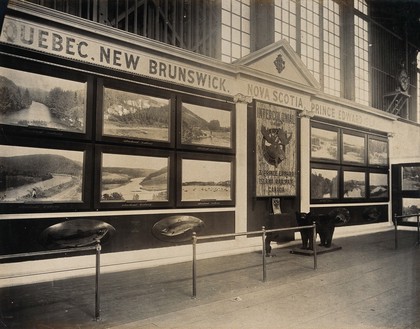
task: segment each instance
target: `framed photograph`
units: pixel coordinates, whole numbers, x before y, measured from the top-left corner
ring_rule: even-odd
[[[344,170],[343,173],[343,199],[357,199],[366,198],[366,174],[364,171],[360,171]]]
[[[338,128],[331,127],[327,127],[319,125],[313,124],[311,127],[311,159],[317,161],[328,161],[337,162],[340,160],[339,155],[339,133]]]
[[[369,198],[374,199],[381,199],[388,200],[389,194],[389,185],[388,174],[386,173],[382,173],[370,172],[369,175]]]
[[[43,74],[28,70],[34,70],[33,62],[30,68],[23,60],[19,68],[0,66],[0,82],[2,90],[0,94],[0,124],[5,133],[20,134],[33,134],[38,136],[84,138],[90,137],[91,131],[92,87],[92,78],[73,72],[45,67]],[[41,69],[39,65],[34,66]],[[44,74],[49,71],[49,75]]]
[[[160,91],[143,86],[113,81],[103,81],[101,78],[98,82],[98,108],[97,112],[98,118],[97,140],[123,143],[131,145],[148,146],[174,146],[174,116],[175,100],[174,95],[167,91]]]
[[[420,198],[403,198],[402,201],[402,215],[420,214]],[[403,219],[402,222],[412,223],[416,225],[417,225],[417,216],[411,216],[413,217],[408,217]]]
[[[230,206],[234,205],[235,185],[234,179],[235,167],[234,157],[226,155],[190,154],[178,154],[177,164],[178,162],[177,187],[178,191],[177,196],[178,206],[201,206],[205,207],[212,206]]]
[[[420,163],[418,164],[405,164],[401,166],[402,184],[402,191],[415,191],[419,192],[420,190]]]
[[[384,139],[380,139],[374,138],[370,136],[368,140],[368,157],[369,165],[372,166],[388,166],[388,141]]]
[[[64,211],[84,210],[89,208],[90,204],[91,187],[89,181],[92,174],[89,168],[92,161],[92,151],[90,146],[83,143],[75,143],[67,142],[64,148],[47,141],[43,142],[39,140],[35,143],[16,138],[13,145],[1,140],[0,145],[0,211],[17,213],[21,212]]]
[[[180,124],[180,129],[178,129],[178,148],[190,150],[196,150],[214,152],[233,153],[235,142],[235,121],[233,104],[212,100],[200,99],[193,97],[183,96],[178,103],[178,121]]]
[[[174,200],[172,188],[173,172],[173,156],[171,152],[167,151],[153,150],[124,147],[97,146],[95,150],[96,163],[95,192],[95,207],[102,209],[136,209],[168,207],[173,205]]]
[[[366,163],[366,148],[365,141],[366,139],[364,134],[359,134],[355,132],[349,132],[343,131],[342,138],[342,156],[343,162],[354,164],[358,164],[363,165]]]
[[[311,178],[310,182],[311,186],[310,188],[311,192],[311,200],[324,202],[329,200],[338,199],[339,195],[339,173],[338,169],[328,168],[321,168],[311,167]]]

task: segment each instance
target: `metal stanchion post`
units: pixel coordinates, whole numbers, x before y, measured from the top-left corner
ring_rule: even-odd
[[[317,268],[317,255],[316,238],[316,224],[317,223],[313,222],[313,247],[314,263],[314,270],[318,269]]]
[[[101,247],[100,242],[98,239],[96,242],[96,267],[95,288],[95,317],[96,321],[99,321],[100,317],[100,297],[99,286],[100,266],[100,259]]]
[[[395,239],[395,249],[399,248],[398,247],[398,239],[397,224],[397,216],[398,215],[394,214],[394,223]]]
[[[197,239],[196,232],[193,232],[192,235],[192,242],[193,254],[192,271],[193,281],[192,294],[192,298],[196,298],[196,249]]]
[[[265,226],[262,226],[262,256],[263,274],[263,282],[266,282],[266,258],[265,245],[266,233]]]

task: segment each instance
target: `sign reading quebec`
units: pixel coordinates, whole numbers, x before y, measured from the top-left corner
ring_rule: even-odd
[[[207,70],[197,66],[185,65],[132,47],[94,39],[84,35],[12,17],[6,16],[0,36],[0,43],[11,44],[20,47],[61,57],[80,62],[84,62],[109,68],[162,80],[215,92],[226,94],[231,92],[232,81],[230,77]]]
[[[262,197],[285,196],[296,196],[296,191],[297,144],[296,135],[297,130],[296,125],[297,119],[295,110],[267,103],[255,101],[256,127],[256,197]]]

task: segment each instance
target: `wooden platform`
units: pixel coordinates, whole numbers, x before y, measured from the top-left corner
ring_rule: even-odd
[[[338,246],[334,244],[332,244],[330,248],[323,247],[321,246],[317,246],[317,255],[340,250],[343,248],[340,246]],[[290,252],[290,253],[295,254],[305,255],[309,256],[313,256],[313,250],[303,249],[302,249],[299,247],[294,247]]]

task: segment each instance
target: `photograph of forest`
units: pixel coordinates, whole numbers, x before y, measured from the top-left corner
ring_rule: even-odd
[[[384,166],[388,165],[388,144],[386,141],[382,141],[373,139],[369,139],[368,148],[369,160],[369,164],[372,165],[377,165]]]
[[[86,129],[86,109],[87,83],[78,82],[32,73],[0,67],[0,123],[10,125],[30,127],[39,127],[79,133],[84,133]]]
[[[82,188],[84,155],[83,151],[60,150],[52,149],[0,145],[0,203],[25,202],[82,202]]]
[[[388,196],[388,175],[384,173],[370,173],[369,176],[369,196],[372,198],[387,198]]]
[[[338,134],[336,131],[332,131],[313,127],[311,129],[311,157],[313,158],[331,160],[338,160]]]
[[[134,155],[102,153],[101,180],[101,202],[129,201],[144,202],[160,202],[168,200],[168,179],[169,157],[163,157],[146,156]]]
[[[231,178],[232,166],[231,162],[184,159],[182,161],[182,201],[207,201],[214,200],[221,201],[232,200],[231,192],[232,176]]]
[[[203,145],[230,148],[232,145],[232,133],[231,112],[229,111],[195,105],[187,103],[182,103],[182,115],[181,142],[184,144]]]
[[[325,199],[338,198],[338,171],[336,170],[322,169],[312,168],[311,173],[311,199]]]
[[[171,110],[170,109],[171,104],[169,99],[160,98],[108,88],[104,88],[103,97],[103,135],[128,138],[160,141],[169,142]]]
[[[359,163],[365,163],[365,146],[364,141],[366,140],[362,137],[344,133],[342,137],[343,139],[343,160],[348,162]]]
[[[403,166],[402,169],[402,190],[411,191],[420,191],[420,165],[418,166]]]

